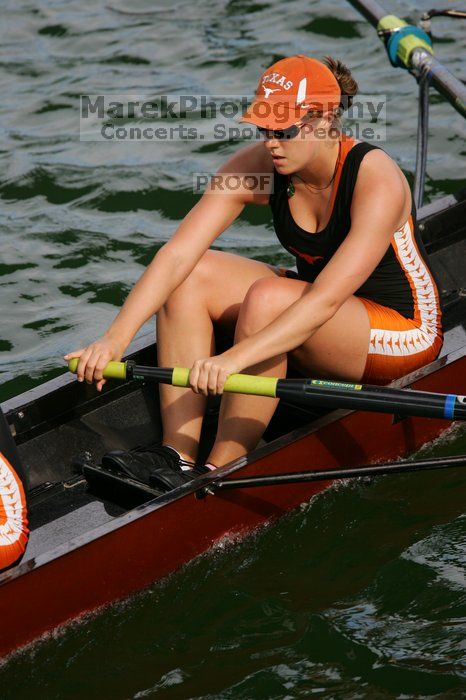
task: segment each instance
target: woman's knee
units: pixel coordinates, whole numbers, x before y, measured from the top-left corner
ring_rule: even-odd
[[[254,282],[249,289],[242,304],[237,327],[242,336],[251,335],[267,325],[277,317],[286,307],[286,300],[279,278],[263,278]]]

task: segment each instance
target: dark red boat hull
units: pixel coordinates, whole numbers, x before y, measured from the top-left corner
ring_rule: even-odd
[[[288,486],[224,492],[199,501],[192,491],[162,505],[148,504],[121,517],[121,526],[100,534],[97,539],[72,545],[63,553],[58,552],[48,561],[33,560],[25,564],[30,569],[17,576],[12,569],[11,578],[0,585],[0,655],[3,656],[84,613],[121,598],[169,574],[226,536],[241,535],[297,506],[327,487],[330,481]],[[241,470],[241,475],[335,468],[392,459],[412,451],[439,435],[449,425],[449,421],[415,418],[405,419],[394,423],[391,415],[355,412],[330,415],[322,419],[312,432],[298,431],[291,442],[288,435],[261,449],[256,458]],[[415,388],[443,392],[466,393],[466,356],[460,356],[454,361],[437,361],[434,371],[415,382]]]

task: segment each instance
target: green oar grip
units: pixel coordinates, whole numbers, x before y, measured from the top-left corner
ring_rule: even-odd
[[[224,387],[224,391],[229,392],[263,396],[276,397],[277,378],[269,377],[262,377],[238,374],[233,374],[228,377]],[[189,369],[185,368],[174,368],[173,372],[172,385],[180,387],[189,387]]]
[[[229,392],[272,397],[276,397],[276,392],[278,379],[271,377],[262,377],[239,374],[230,375],[225,384],[224,391]],[[134,366],[134,376],[138,378],[146,378],[169,383],[174,386],[189,388],[189,368],[174,368],[170,378],[170,370],[166,369],[138,367]],[[118,379],[123,380],[127,379],[127,362],[109,362],[102,373],[106,379]],[[69,371],[76,373],[79,358],[74,358],[68,361]]]
[[[107,363],[103,373],[104,378],[109,379],[115,379],[126,380],[126,362],[112,362]],[[74,358],[68,361],[68,365],[69,371],[76,374],[79,358]]]

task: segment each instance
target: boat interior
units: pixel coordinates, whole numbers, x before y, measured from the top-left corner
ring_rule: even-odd
[[[107,477],[98,469],[102,455],[113,449],[131,450],[138,446],[154,444],[161,440],[161,423],[159,411],[157,386],[146,381],[109,382],[100,395],[93,386],[79,384],[71,375],[66,374],[7,402],[2,406],[29,480],[29,517],[31,534],[26,554],[20,564],[0,575],[0,583],[41,557],[85,534],[129,511],[156,498],[159,493],[130,479]],[[419,219],[421,231],[443,294],[445,329],[444,355],[466,346],[466,293],[464,289],[466,250],[466,189],[456,195],[447,197],[421,209]],[[281,401],[263,439],[267,443],[307,425],[323,413],[310,407],[297,406]],[[219,400],[213,397],[209,402],[203,428],[199,461],[204,460],[214,439],[218,414]],[[156,365],[156,346],[144,338],[132,344],[129,357],[141,365]],[[229,341],[219,338],[221,344]]]

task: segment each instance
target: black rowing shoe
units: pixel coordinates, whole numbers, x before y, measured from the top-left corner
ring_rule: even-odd
[[[139,448],[131,452],[113,451],[106,454],[102,459],[102,468],[118,475],[123,475],[152,488],[165,492],[169,491],[191,481],[202,473],[200,469],[193,469],[183,470],[181,466],[182,462],[177,452],[167,446],[157,445],[159,446]]]

